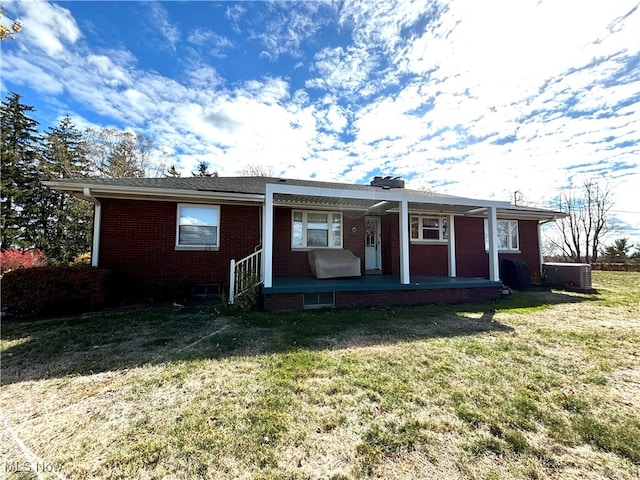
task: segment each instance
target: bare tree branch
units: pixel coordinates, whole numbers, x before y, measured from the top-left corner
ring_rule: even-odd
[[[560,209],[567,213],[568,217],[557,222],[557,227],[562,239],[560,247],[566,259],[575,262],[595,262],[601,247],[603,237],[613,230],[614,226],[610,217],[610,212],[613,205],[611,188],[608,184],[603,187],[592,179],[585,179],[582,186],[579,190],[571,190],[562,193],[560,199]]]

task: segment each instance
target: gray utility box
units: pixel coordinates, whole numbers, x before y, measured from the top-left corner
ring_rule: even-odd
[[[542,278],[543,284],[548,285],[564,286],[576,289],[581,289],[588,290],[592,289],[591,265],[583,263],[543,263],[542,268]]]

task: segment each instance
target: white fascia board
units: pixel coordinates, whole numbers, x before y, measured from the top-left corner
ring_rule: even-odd
[[[508,211],[504,211],[498,210],[498,219],[531,220],[535,220],[547,222],[558,220],[568,216],[569,215],[561,212],[527,211],[516,211],[512,210]]]
[[[150,200],[201,200],[205,199],[234,201],[241,202],[257,202],[262,204],[264,201],[264,195],[258,194],[250,194],[196,190],[174,189],[167,189],[108,185],[71,183],[62,181],[42,181],[44,185],[61,191],[76,192],[82,194],[85,188],[90,188],[93,195],[97,197],[104,197],[134,199],[139,198]]]
[[[446,205],[455,205],[475,207],[481,207],[510,208],[510,202],[473,199],[462,197],[423,195],[405,193],[400,189],[394,189],[374,191],[325,188],[293,185],[273,184],[267,184],[266,187],[267,194],[280,194],[303,195],[337,198],[365,199],[379,202],[386,201],[391,202],[426,203]]]
[[[498,207],[497,214],[497,219],[524,220],[555,221],[556,220],[567,217],[568,215],[562,212],[538,210],[518,210],[511,208],[503,209],[505,208]],[[487,218],[489,213],[487,208],[481,207],[463,213],[464,216]]]

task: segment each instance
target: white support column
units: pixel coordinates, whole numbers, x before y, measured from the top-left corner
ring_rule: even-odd
[[[264,287],[268,288],[272,287],[273,281],[273,267],[272,263],[273,253],[273,221],[274,216],[273,205],[273,192],[270,185],[266,185],[266,192],[263,213],[263,245],[262,268],[262,278]]]
[[[493,281],[500,281],[499,268],[498,245],[497,222],[497,211],[496,207],[490,207],[488,211],[488,228],[489,250],[489,279]]]
[[[454,215],[449,215],[448,220],[449,233],[448,244],[448,265],[449,277],[457,277],[456,264],[456,253],[455,230]]]
[[[543,244],[541,234],[542,236],[542,222],[538,222],[537,227],[538,251],[539,249],[539,268],[540,276],[542,276],[543,270],[544,257],[543,254]]]
[[[101,204],[92,194],[90,188],[85,187],[82,192],[86,198],[94,204],[93,234],[92,242],[91,261],[91,265],[95,267],[99,266],[100,239],[101,231]]]
[[[410,284],[409,253],[409,221],[408,204],[407,200],[402,200],[400,203],[399,224],[400,248],[400,280],[401,284]]]
[[[92,247],[92,256],[91,265],[95,267],[99,266],[100,239],[101,229],[101,205],[98,201],[95,205],[94,218],[93,238]]]

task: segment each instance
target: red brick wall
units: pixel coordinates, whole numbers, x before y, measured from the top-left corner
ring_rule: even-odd
[[[386,275],[399,275],[400,269],[399,246],[399,215],[395,213],[382,216],[381,225],[382,232],[381,241],[383,272]]]
[[[125,273],[137,284],[169,284],[181,281],[192,283],[214,283],[228,286],[229,260],[242,258],[251,253],[260,242],[259,221],[260,209],[256,206],[220,205],[220,247],[218,251],[175,251],[177,207],[175,202],[139,201],[111,199],[100,199],[102,206],[102,217],[99,265],[111,270]]]
[[[389,306],[400,305],[405,306],[431,304],[448,304],[495,300],[499,298],[502,290],[498,287],[486,287],[482,288],[443,289],[421,290],[397,290],[362,292],[335,292],[335,301],[338,308],[356,307]],[[263,301],[264,309],[268,311],[276,311],[299,310],[303,308],[303,293],[290,293],[288,294],[273,294],[265,295]]]
[[[216,283],[226,288],[228,284],[229,263],[231,259],[239,259],[251,253],[260,242],[260,208],[256,206],[221,205],[220,232],[220,247],[218,251],[175,251],[175,240],[177,203],[166,202],[101,199],[102,213],[100,265],[108,269],[126,273],[138,283],[158,284],[185,281],[192,283]],[[488,255],[484,249],[483,218],[455,217],[456,241],[457,275],[465,277],[488,277]],[[291,208],[276,208],[274,212],[274,249],[273,256],[274,276],[312,276],[305,251],[298,252],[291,249]],[[412,274],[448,275],[447,245],[424,245],[412,244],[410,248],[410,266]],[[397,214],[389,214],[382,217],[382,260],[385,274],[399,275],[399,231]],[[539,276],[539,256],[536,221],[520,221],[519,226],[521,254],[500,254],[500,259],[513,257],[522,258],[527,262],[532,276]],[[343,245],[361,259],[361,268],[364,273],[364,212],[344,212],[343,217]]]
[[[410,257],[410,273],[413,275],[448,275],[448,245],[415,244],[411,243],[409,255]],[[383,273],[390,275],[399,275],[400,269],[399,215],[394,213],[383,216],[382,225],[382,234]]]
[[[335,292],[336,307],[396,306],[394,305],[406,306],[432,304],[451,304],[486,301],[499,299],[501,295],[501,287],[485,287],[481,288],[471,288],[416,290],[398,290],[363,292]]]
[[[462,277],[483,277],[488,278],[489,274],[488,254],[485,250],[484,241],[484,220],[481,218],[469,217],[455,217],[456,266],[456,275]]]
[[[456,255],[457,275],[463,277],[489,277],[489,263],[488,254],[485,250],[484,239],[484,222],[483,218],[467,217],[455,217]],[[519,220],[518,224],[520,247],[520,253],[499,253],[499,261],[505,258],[521,258],[527,263],[532,277],[540,276],[539,253],[537,230],[537,222],[529,220]]]
[[[273,273],[275,277],[286,277],[313,276],[308,261],[307,251],[300,251],[292,250],[291,243],[292,209],[288,208],[276,207],[274,213],[274,237],[273,260]],[[364,273],[364,239],[365,225],[363,213],[349,212],[343,212],[343,248],[347,249],[361,259],[361,269]],[[352,227],[356,228],[356,233],[352,233]]]
[[[519,220],[518,225],[520,248],[520,253],[503,253],[499,254],[500,261],[504,258],[519,258],[525,261],[529,268],[530,276],[540,278],[540,262],[539,247],[537,233],[537,221],[527,220]]]
[[[343,223],[344,227],[343,238],[343,247],[349,250],[361,260],[361,271],[363,275],[365,271],[365,216],[364,212],[343,212]],[[352,231],[355,226],[355,233]]]
[[[438,245],[410,244],[410,273],[413,275],[429,275],[448,276],[448,245]]]

